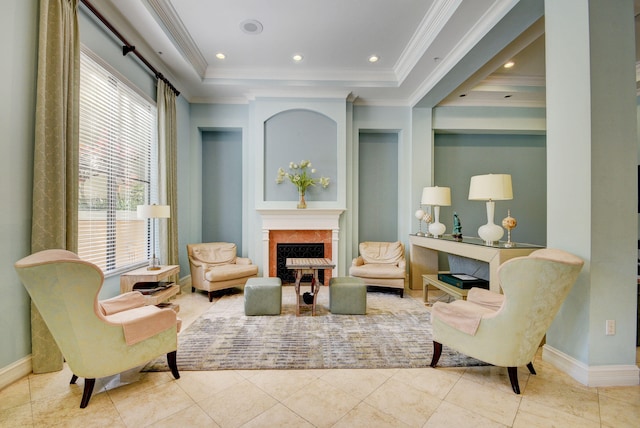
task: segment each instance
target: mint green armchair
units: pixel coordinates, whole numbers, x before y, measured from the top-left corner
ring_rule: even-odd
[[[144,305],[144,297],[138,292],[131,292],[99,303],[98,297],[104,278],[102,271],[93,264],[82,260],[74,253],[64,250],[45,250],[26,257],[15,263],[15,269],[56,342],[73,374],[71,384],[75,383],[78,376],[86,378],[80,408],[88,405],[97,378],[114,375],[143,364],[162,354],[167,354],[168,363],[174,377],[178,380],[179,374],[176,363],[178,320],[174,310]]]
[[[517,375],[517,367],[526,365],[532,375],[536,373],[531,362],[546,332],[578,276],[583,264],[581,259],[569,253],[555,249],[540,249],[527,256],[510,259],[500,266],[498,272],[503,294],[475,288],[470,290],[466,300],[457,300],[451,303],[436,302],[432,308],[433,343],[434,347],[431,368],[436,366],[442,351],[442,344],[469,356],[496,366],[507,367],[512,388],[516,395],[520,393]]]

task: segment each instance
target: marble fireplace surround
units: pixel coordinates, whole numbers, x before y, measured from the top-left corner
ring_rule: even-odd
[[[324,243],[324,253],[326,258],[330,258],[336,266],[331,273],[331,277],[337,276],[339,255],[339,222],[340,216],[344,210],[340,209],[311,209],[258,209],[262,218],[263,268],[264,275],[276,277],[276,244],[281,243]]]

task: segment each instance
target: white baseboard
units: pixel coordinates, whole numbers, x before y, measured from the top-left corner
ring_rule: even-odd
[[[543,347],[542,359],[568,374],[579,382],[585,385],[594,387],[615,386],[632,386],[640,384],[640,369],[635,365],[613,365],[589,366],[562,352],[546,344]]]
[[[0,389],[2,389],[13,383],[23,377],[28,375],[32,373],[32,359],[31,355],[29,355],[15,362],[10,365],[0,369]]]

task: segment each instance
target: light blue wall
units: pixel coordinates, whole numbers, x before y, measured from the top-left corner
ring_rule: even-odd
[[[236,243],[239,253],[242,254],[242,218],[236,214],[242,212],[242,134],[238,131],[207,131],[202,133],[202,146],[203,150],[202,163],[203,176],[202,185],[203,226],[202,242],[216,242],[220,241]]]
[[[266,201],[298,201],[298,193],[296,187],[286,179],[281,185],[275,182],[276,172],[280,167],[289,173],[289,162],[298,163],[302,160],[310,160],[316,173],[307,172],[317,179],[324,176],[330,178],[330,185],[325,189],[318,185],[309,187],[306,192],[306,199],[316,201],[337,201],[337,189],[345,184],[338,181],[337,125],[335,121],[323,115],[313,111],[296,109],[281,112],[266,120],[264,126],[264,143],[265,147],[264,166],[265,175],[264,184],[264,196]]]
[[[461,221],[463,236],[478,236],[477,229],[487,221],[486,203],[468,200],[470,176],[492,173],[512,174],[514,198],[508,201],[496,201],[494,220],[499,226],[509,210],[519,223],[512,233],[512,241],[546,246],[546,152],[545,137],[541,135],[485,134],[437,134],[435,138],[435,185],[450,187],[452,202],[451,207],[441,207],[440,220],[447,228],[446,233],[451,233],[453,224],[453,212],[456,211]],[[504,241],[508,237],[505,230]]]
[[[248,159],[252,157],[252,150],[248,146],[248,132],[249,110],[247,105],[191,104],[186,122],[179,122],[179,129],[185,132],[184,141],[181,137],[179,144],[179,159],[178,172],[179,180],[178,193],[181,203],[181,221],[179,231],[181,262],[181,276],[189,275],[188,259],[186,255],[186,244],[203,242],[202,217],[203,208],[202,193],[203,171],[202,163],[203,133],[210,131],[231,131],[240,133],[242,137],[242,159],[243,211],[237,214],[242,221],[242,245],[238,245],[242,250],[241,256],[253,256],[249,252],[249,226],[245,206],[250,203],[254,206],[249,196],[253,193],[255,179],[247,169]]]
[[[13,268],[15,262],[30,253],[32,178],[36,69],[37,64],[38,0],[8,0],[3,3],[3,12],[0,16],[0,34],[3,41],[3,65],[0,69],[0,117],[0,150],[3,154],[0,158],[0,187],[2,204],[0,204],[0,298],[0,369],[25,357],[31,352],[30,329],[30,301]]]
[[[397,232],[398,218],[397,212],[398,198],[398,135],[394,132],[361,132],[359,136],[358,181],[359,208],[358,229],[358,241],[375,241],[392,242],[399,239]]]

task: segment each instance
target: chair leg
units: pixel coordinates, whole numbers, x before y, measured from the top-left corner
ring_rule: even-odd
[[[180,375],[178,371],[176,359],[177,353],[177,351],[172,351],[167,354],[167,361],[171,371],[175,379],[179,379]]]
[[[196,292],[195,291],[195,287],[192,286],[191,289],[192,293]]]
[[[209,302],[212,302],[213,296],[213,292],[209,291],[208,294]]]
[[[438,342],[434,341],[433,342],[433,353],[432,360],[430,364],[430,367],[435,368],[438,362],[442,352],[442,344]]]
[[[536,375],[537,374],[533,366],[532,362],[530,362],[527,364],[527,368],[529,369],[530,374]]]
[[[520,392],[517,373],[517,367],[508,367],[508,373],[512,388],[515,394],[520,394]]]
[[[70,384],[75,384],[78,378],[79,377],[74,374],[73,374],[71,379]]]
[[[85,382],[83,394],[81,401],[80,408],[85,408],[88,404],[91,397],[92,393],[95,383],[95,378],[85,378]]]

